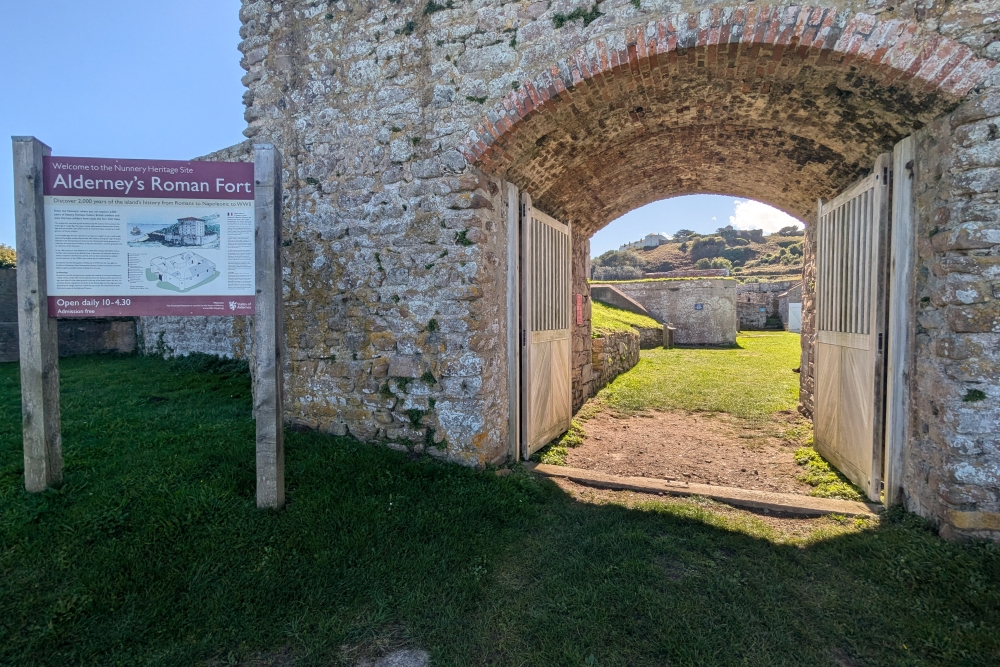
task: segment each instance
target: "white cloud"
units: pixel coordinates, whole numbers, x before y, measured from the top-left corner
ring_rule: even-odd
[[[760,202],[749,200],[735,200],[734,214],[729,219],[729,224],[738,229],[763,229],[766,234],[771,234],[787,226],[803,227],[802,223],[786,213]]]

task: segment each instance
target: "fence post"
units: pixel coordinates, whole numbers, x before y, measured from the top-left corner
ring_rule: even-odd
[[[674,334],[676,330],[671,324],[667,323],[662,325],[663,339],[663,347],[667,349],[672,349],[674,346]]]
[[[281,176],[282,172],[280,152],[271,144],[256,144],[254,148],[255,208],[255,310],[253,334],[254,388],[254,412],[256,427],[257,506],[261,508],[281,508],[284,503],[283,387],[283,318],[281,276],[281,230],[282,212]]]
[[[12,137],[13,146],[19,337],[25,489],[30,492],[39,492],[62,481],[63,467],[61,443],[57,320],[48,316],[43,177],[43,158],[51,155],[51,149],[33,137]]]

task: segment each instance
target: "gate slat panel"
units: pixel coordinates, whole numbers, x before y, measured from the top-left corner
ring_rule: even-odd
[[[887,280],[885,247],[888,241],[888,190],[885,176],[892,157],[886,154],[879,158],[871,175],[860,180],[828,203],[820,203],[817,213],[817,328],[816,351],[815,445],[818,451],[865,491],[871,500],[879,500],[882,475],[882,459],[884,387],[884,360],[882,346],[884,333]]]
[[[533,208],[529,196],[524,194],[522,210],[522,228],[530,231],[522,236],[522,257],[532,258],[526,268],[531,274],[523,277],[522,284],[529,293],[522,295],[522,302],[531,305],[522,312],[531,314],[522,320],[523,331],[522,360],[522,455],[526,458],[569,428],[572,410],[570,305],[571,299],[571,232],[568,226]]]

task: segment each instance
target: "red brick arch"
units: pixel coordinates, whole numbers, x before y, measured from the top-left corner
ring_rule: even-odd
[[[525,81],[496,105],[465,141],[462,149],[469,162],[527,188],[549,211],[582,222],[591,232],[629,209],[663,197],[692,192],[739,194],[765,200],[801,217],[809,216],[817,196],[826,196],[855,177],[895,141],[951,108],[983,80],[996,64],[977,56],[970,48],[905,21],[817,6],[777,7],[752,4],[663,17],[638,26],[597,36],[573,54]]]

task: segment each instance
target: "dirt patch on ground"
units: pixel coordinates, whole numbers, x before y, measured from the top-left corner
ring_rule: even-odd
[[[622,415],[604,409],[583,423],[583,444],[568,450],[567,465],[611,474],[669,479],[776,492],[808,495],[812,487],[796,479],[803,469],[794,462],[793,455],[799,445],[782,439],[779,435],[798,419],[794,414],[778,414],[772,422],[755,427],[724,414],[689,413],[681,411],[644,413],[639,415]]]

